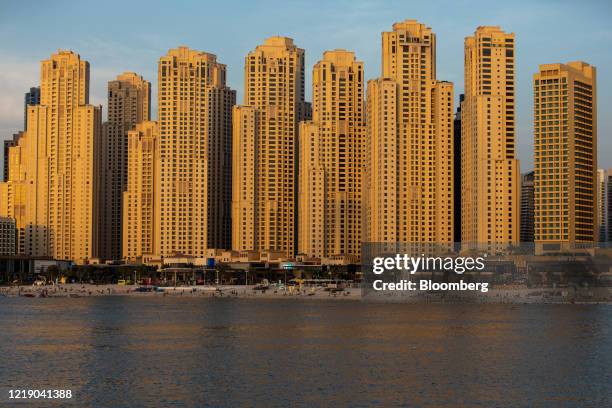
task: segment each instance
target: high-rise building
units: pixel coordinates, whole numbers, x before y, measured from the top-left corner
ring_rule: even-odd
[[[462,212],[462,242],[480,244],[510,244],[519,242],[519,163],[515,156],[515,45],[513,33],[506,33],[498,27],[478,27],[473,36],[465,38],[465,99],[462,105],[462,174],[461,178]]]
[[[296,253],[296,225],[298,124],[308,113],[308,106],[304,101],[304,50],[296,47],[292,39],[284,37],[270,37],[245,57],[245,89],[243,106],[234,108],[233,151],[232,244],[234,250],[269,250],[283,252],[290,257]]]
[[[108,122],[104,123],[103,130],[103,147],[101,151],[102,174],[100,219],[100,251],[99,256],[104,259],[120,259],[122,252],[122,196],[127,187],[128,132],[133,129],[139,123],[150,120],[150,104],[151,98],[150,83],[137,74],[131,72],[127,72],[120,75],[114,80],[108,83]]]
[[[313,67],[313,88],[312,121],[301,122],[299,138],[298,253],[320,258],[335,256],[349,257],[356,260],[360,256],[361,234],[361,197],[364,135],[363,76],[363,63],[356,60],[353,52],[343,50],[325,51],[322,59]]]
[[[99,150],[101,146],[101,107],[89,106],[89,63],[81,59],[79,55],[69,51],[61,51],[42,63],[40,107],[34,107],[34,115],[28,115],[28,136],[31,127],[39,130],[37,137],[46,139],[48,170],[48,182],[39,183],[39,188],[48,187],[48,233],[50,253],[56,259],[69,259],[81,263],[97,257],[99,208]]]
[[[25,93],[24,100],[24,130],[27,130],[28,116],[27,111],[29,106],[34,106],[40,104],[40,87],[31,87],[29,92]]]
[[[18,132],[13,135],[12,139],[4,140],[3,161],[3,181],[8,181],[9,177],[9,157],[10,153],[9,151],[10,147],[18,146],[18,142],[21,136],[23,136],[25,132]]]
[[[25,93],[24,100],[24,131],[18,132],[14,134],[12,138],[4,141],[3,159],[3,181],[8,181],[8,169],[9,165],[8,161],[9,153],[9,148],[16,146],[20,137],[24,134],[27,129],[28,106],[40,105],[40,87],[32,87],[29,92]]]
[[[612,181],[612,174],[610,170],[598,169],[597,172],[597,208],[599,236],[599,242],[608,242],[610,235],[610,220],[611,218],[609,213],[610,209],[610,202],[611,198],[609,195],[612,190],[610,184]]]
[[[607,199],[605,205],[607,209],[606,211],[607,217],[607,223],[606,221],[607,229],[606,242],[612,242],[612,168],[607,169],[607,192],[606,197]]]
[[[160,59],[158,69],[158,116],[160,167],[161,175],[160,179],[159,202],[155,204],[156,212],[156,255],[167,256],[180,253],[195,256],[204,256],[207,248],[229,248],[231,234],[231,141],[232,107],[235,103],[235,92],[226,86],[226,65],[217,62],[215,55],[190,49],[185,46],[171,50]]]
[[[99,201],[99,152],[101,140],[101,108],[89,105],[89,64],[72,51],[60,51],[41,63],[41,82],[40,105],[28,107],[28,130],[19,140],[17,146],[10,148],[9,159],[9,180],[0,187],[8,192],[3,194],[2,215],[16,218],[17,229],[24,235],[18,238],[19,252],[29,255],[52,256],[57,259],[68,259],[83,263],[97,257],[98,211]]]
[[[461,160],[461,142],[462,131],[461,120],[461,106],[464,100],[464,94],[459,95],[459,104],[455,113],[453,124],[453,192],[454,196],[453,201],[453,241],[456,243],[461,242]]]
[[[521,179],[520,200],[520,242],[534,242],[534,205],[535,201],[534,176],[534,171],[522,175]]]
[[[15,229],[15,253],[20,254],[27,254],[25,244],[27,223],[30,221],[26,212],[27,197],[36,193],[36,184],[28,182],[37,180],[33,177],[29,180],[25,165],[27,153],[35,153],[30,150],[26,151],[27,138],[23,131],[19,134],[15,135],[13,140],[5,141],[5,148],[4,153],[5,167],[4,171],[5,179],[3,183],[0,183],[0,216],[13,220]],[[7,147],[7,142],[11,142]]]
[[[137,124],[134,130],[128,131],[128,149],[127,183],[123,201],[123,227],[122,231],[123,237],[122,241],[123,249],[122,254],[124,259],[130,262],[141,262],[143,255],[155,255],[156,241],[155,226],[158,215],[155,206],[159,201],[160,175],[160,165],[159,134],[156,122],[147,121]]]
[[[400,137],[398,126],[399,87],[396,81],[389,78],[379,78],[368,81],[366,112],[367,122],[363,182],[363,243],[391,243],[396,242],[399,235],[398,216],[398,185],[397,180],[399,156],[398,144]]]
[[[7,177],[6,181],[0,184],[0,216],[14,218],[16,231],[16,253],[21,255],[42,256],[49,256],[48,232],[48,195],[45,189],[39,187],[39,183],[44,186],[47,182],[47,156],[42,149],[46,144],[46,139],[38,136],[39,131],[35,126],[31,126],[30,132],[22,132],[20,136],[16,138],[15,145],[9,147],[5,150],[7,167],[5,173]],[[37,113],[36,108],[30,108],[30,113],[34,118]],[[44,133],[42,128],[39,133]],[[37,122],[33,120],[33,125]]]
[[[364,242],[376,242],[447,243],[453,241],[453,87],[451,83],[436,80],[436,37],[430,28],[413,20],[408,20],[393,25],[393,31],[382,33],[382,78],[368,81],[367,114],[363,200],[364,224]]]
[[[582,62],[571,62],[567,64],[540,64],[539,71],[533,76],[534,96],[534,153],[535,175],[535,241],[542,243],[568,243],[597,241],[598,236],[597,213],[597,165],[596,72],[594,67]]]

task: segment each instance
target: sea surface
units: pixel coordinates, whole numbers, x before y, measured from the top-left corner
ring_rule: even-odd
[[[612,305],[503,305],[381,304],[336,300],[286,300],[111,296],[84,298],[0,298],[0,406],[91,406],[95,407],[286,406],[449,406],[548,406],[553,407],[612,406]],[[72,389],[72,401],[8,401],[8,389]]]

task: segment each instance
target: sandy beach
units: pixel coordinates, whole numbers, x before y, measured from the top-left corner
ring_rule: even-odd
[[[272,299],[276,298],[315,299],[338,299],[355,300],[361,298],[361,288],[348,288],[338,292],[333,292],[321,287],[305,287],[301,288],[289,286],[285,289],[270,288],[266,290],[255,290],[255,286],[249,285],[231,286],[227,285],[213,286],[196,286],[160,287],[156,290],[144,292],[137,290],[139,285],[122,285],[112,284],[106,285],[84,284],[69,284],[34,286],[22,286],[0,287],[0,296],[8,296],[13,297],[20,296],[41,298],[48,297],[69,297],[112,296],[180,296],[232,298],[263,298]]]
[[[55,297],[74,298],[101,296],[167,297],[247,298],[252,299],[313,299],[364,300],[384,302],[433,303],[443,302],[448,303],[460,302],[477,303],[598,303],[611,304],[611,293],[609,288],[598,288],[597,296],[590,295],[577,298],[550,294],[551,289],[545,290],[534,288],[492,290],[486,294],[480,294],[475,297],[465,298],[452,292],[441,298],[439,293],[420,293],[408,296],[404,293],[382,292],[373,297],[371,293],[363,294],[361,288],[346,288],[341,291],[332,291],[322,287],[305,287],[289,286],[285,289],[272,286],[266,290],[255,289],[253,285],[240,285],[156,287],[148,287],[148,291],[141,291],[139,285],[97,284],[82,284],[74,283],[70,284],[35,286],[29,285],[0,287],[0,297],[57,298]]]

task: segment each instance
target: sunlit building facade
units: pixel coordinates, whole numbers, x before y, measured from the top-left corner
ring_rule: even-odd
[[[313,89],[312,120],[300,123],[299,142],[298,253],[314,257],[347,256],[358,260],[361,244],[361,199],[365,116],[363,100],[364,94],[363,63],[356,60],[353,52],[343,50],[325,51],[322,59],[313,67]]]
[[[593,242],[598,240],[599,231],[597,221],[597,147],[596,68],[581,61],[564,64],[540,64],[539,71],[533,76],[534,98],[534,154],[535,176],[535,241],[541,243],[562,243]]]
[[[141,262],[144,255],[155,255],[156,242],[155,227],[158,214],[155,205],[159,203],[160,181],[160,165],[159,134],[156,122],[147,121],[137,124],[134,130],[128,131],[127,162],[127,179],[126,190],[123,194],[123,209],[122,218],[123,222],[122,257],[129,262]]]
[[[233,250],[279,251],[289,256],[295,255],[297,243],[297,189],[298,123],[308,116],[309,107],[304,101],[304,50],[297,47],[292,39],[284,37],[270,37],[245,57],[245,89],[243,105],[234,109],[233,148],[233,169],[232,228]]]
[[[514,33],[505,33],[499,27],[478,27],[473,36],[465,38],[465,97],[462,107],[462,175],[461,179],[462,213],[462,241],[466,243],[489,244],[513,244],[519,242],[519,186],[520,180],[519,163],[515,156],[516,121],[515,98],[515,48]]]
[[[367,130],[366,134],[363,200],[363,238],[364,242],[444,243],[453,242],[453,84],[436,80],[436,36],[430,28],[414,20],[407,20],[393,25],[393,31],[382,33],[382,77],[368,82],[367,109]]]
[[[116,260],[121,258],[122,250],[122,196],[127,187],[128,132],[134,129],[137,123],[150,120],[151,91],[149,82],[133,72],[127,72],[120,75],[114,80],[108,83],[108,120],[103,126],[103,142],[101,152],[102,174],[101,190],[100,251],[99,256],[104,259]]]
[[[101,107],[89,106],[89,64],[73,51],[60,51],[41,63],[40,105],[29,105],[27,109],[28,123],[26,133],[19,138],[17,145],[9,149],[9,179],[1,187],[3,194],[1,215],[15,218],[18,237],[17,251],[21,254],[39,256],[51,256],[56,259],[72,260],[78,263],[87,263],[98,256],[99,195],[101,132]]]
[[[235,103],[235,92],[226,86],[226,66],[216,61],[215,55],[190,49],[184,46],[171,50],[160,59],[158,67],[158,116],[160,167],[160,186],[158,198],[155,233],[157,238],[155,253],[163,257],[178,254],[204,256],[207,248],[230,248],[231,186],[231,140],[232,108]]]

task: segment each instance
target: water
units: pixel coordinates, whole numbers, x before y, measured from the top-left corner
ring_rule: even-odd
[[[612,305],[447,305],[371,304],[352,301],[172,298],[148,297],[36,298],[0,298],[0,367],[1,401],[6,403],[8,388],[56,388],[73,390],[75,406],[113,407],[118,406],[389,406],[612,406]],[[49,401],[46,406],[60,406]]]

